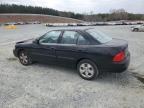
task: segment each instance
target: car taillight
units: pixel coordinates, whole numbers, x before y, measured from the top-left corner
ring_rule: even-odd
[[[113,57],[113,62],[118,62],[122,61],[125,57],[125,52],[123,51],[117,54]]]

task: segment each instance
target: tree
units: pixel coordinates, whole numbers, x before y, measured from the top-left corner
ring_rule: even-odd
[[[144,14],[135,14],[126,12],[124,9],[114,9],[110,10],[110,13],[106,13],[100,14],[102,13],[96,14],[95,15],[93,11],[89,12],[91,13],[86,13],[80,14],[72,12],[68,12],[60,11],[48,8],[37,7],[31,6],[18,5],[12,4],[13,5],[4,4],[0,4],[0,13],[22,13],[37,14],[41,14],[52,15],[66,17],[78,19],[83,20],[90,22],[97,21],[108,21],[125,20],[144,20]]]
[[[111,20],[127,20],[128,18],[128,13],[123,9],[116,9],[118,10],[114,9],[112,10],[110,10],[111,15],[110,19],[111,17]]]

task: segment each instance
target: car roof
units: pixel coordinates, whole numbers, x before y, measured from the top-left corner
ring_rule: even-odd
[[[58,29],[54,29],[51,31],[55,30],[56,32],[56,30],[67,31],[65,30],[72,31],[85,31],[91,29],[95,29],[93,28],[60,28]]]

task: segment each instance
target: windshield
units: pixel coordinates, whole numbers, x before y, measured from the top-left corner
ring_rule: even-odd
[[[93,39],[94,38],[101,43],[105,43],[111,41],[112,39],[112,38],[105,34],[100,31],[99,31],[95,29],[89,29],[85,31],[90,34],[92,37],[93,35]]]

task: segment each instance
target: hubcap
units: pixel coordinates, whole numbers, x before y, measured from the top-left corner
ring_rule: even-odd
[[[28,63],[28,59],[27,55],[22,52],[19,58],[20,58],[20,60],[23,64],[27,64]]]
[[[94,74],[94,69],[92,65],[88,63],[84,63],[82,64],[81,64],[79,68],[80,74],[84,77],[89,78],[93,76]]]

